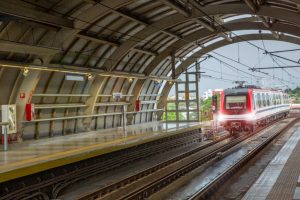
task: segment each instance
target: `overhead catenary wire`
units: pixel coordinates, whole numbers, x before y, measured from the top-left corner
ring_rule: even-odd
[[[263,47],[262,49],[260,46],[256,45],[251,42],[250,42],[247,40],[246,40],[242,37],[236,34],[227,28],[223,26],[223,25],[211,18],[211,16],[206,13],[206,12],[201,9],[200,10],[197,6],[193,6],[202,13],[209,19],[211,20],[211,22],[218,24],[220,27],[227,31],[229,31],[234,35],[235,35],[242,40],[246,42],[252,46],[256,47],[258,50],[262,50],[267,53],[268,53],[267,49]],[[269,76],[271,75],[267,74],[265,74]]]

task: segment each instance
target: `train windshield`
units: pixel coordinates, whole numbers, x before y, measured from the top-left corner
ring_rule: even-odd
[[[246,96],[226,96],[226,101],[225,99],[226,105],[226,109],[233,110],[233,109],[237,109],[241,110],[246,109]]]

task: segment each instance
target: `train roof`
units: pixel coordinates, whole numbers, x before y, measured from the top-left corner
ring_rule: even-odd
[[[234,88],[229,88],[224,90],[224,92],[226,95],[230,95],[230,94],[234,95],[241,94],[247,94],[249,90],[253,90],[255,92],[272,92],[281,93],[285,93],[284,91],[280,90],[271,89],[267,88],[247,88],[241,87],[238,87]]]

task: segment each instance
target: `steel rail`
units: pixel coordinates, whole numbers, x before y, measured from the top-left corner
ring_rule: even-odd
[[[243,135],[227,144],[226,144],[220,148],[214,150],[210,153],[203,157],[199,159],[197,159],[180,168],[176,170],[171,172],[165,176],[160,178],[159,179],[140,188],[120,198],[121,199],[145,199],[149,197],[149,196],[153,194],[180,177],[181,177],[211,160],[217,157],[219,153],[228,150],[238,144],[250,137],[251,137],[252,133],[248,135]]]
[[[229,136],[225,136],[221,138],[219,138],[219,139],[199,147],[188,152],[183,153],[173,158],[158,164],[152,167],[138,173],[134,175],[128,177],[122,180],[107,186],[96,191],[90,194],[79,197],[78,200],[93,199],[97,198],[102,197],[111,193],[119,188],[129,184],[153,173],[154,173],[163,168],[170,165],[187,157],[195,154],[204,149],[205,149],[222,141],[229,138]],[[219,152],[219,148],[215,151]],[[240,136],[243,137],[245,136]]]
[[[161,139],[157,141],[149,142],[152,144],[143,144],[140,150],[137,149],[137,147],[131,148],[121,152],[114,152],[118,153],[112,157],[111,156],[104,160],[99,160],[89,164],[77,164],[76,170],[72,170],[64,174],[59,174],[65,171],[68,166],[62,167],[60,171],[58,176],[54,174],[48,176],[45,181],[39,180],[37,183],[23,187],[19,189],[15,189],[12,191],[0,197],[0,200],[10,200],[22,199],[21,196],[33,192],[37,190],[39,191],[43,188],[53,185],[51,193],[51,198],[56,198],[63,189],[70,184],[74,183],[74,179],[76,181],[85,179],[94,175],[99,174],[119,166],[123,163],[131,162],[155,154],[173,149],[179,146],[184,146],[199,140],[198,131],[192,129],[192,131],[173,136],[166,138]],[[122,152],[126,152],[122,154]]]
[[[208,161],[218,157],[218,153],[226,151],[230,149],[243,141],[247,139],[256,133],[269,126],[270,126],[279,121],[280,120],[275,120],[268,125],[258,129],[252,134],[243,135],[223,146],[213,150],[211,152],[204,156],[194,160],[181,167],[176,169],[161,177],[152,182],[148,183],[133,191],[127,191],[125,195],[120,197],[119,199],[143,199],[147,198],[156,192],[180,177],[190,172],[195,169],[204,164]],[[92,199],[98,198],[102,197],[108,199],[109,195],[107,197],[105,192],[101,194],[99,189],[99,193],[95,192],[96,195],[91,195],[80,197],[79,200]],[[120,182],[127,184],[133,182],[125,179]],[[115,188],[112,190],[115,190],[125,185],[119,185],[115,185]],[[156,173],[150,170],[149,169],[148,173]],[[132,181],[136,181],[133,176]],[[111,189],[114,187],[110,187],[107,189]]]
[[[200,190],[198,191],[189,198],[187,199],[192,200],[205,200],[209,198],[215,191],[215,189],[219,187],[222,183],[223,184],[233,175],[240,169],[244,166],[253,158],[275,139],[280,135],[287,131],[289,129],[297,122],[300,120],[299,116],[298,118],[296,118],[285,126],[281,128],[274,133],[272,134],[265,140],[251,151],[245,155],[245,156],[223,173],[221,174],[209,184]]]

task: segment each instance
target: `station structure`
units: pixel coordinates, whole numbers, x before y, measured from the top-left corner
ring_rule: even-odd
[[[85,166],[97,163],[104,163],[110,159],[120,156],[118,167],[122,167],[128,161],[122,161],[124,155],[139,152],[142,160],[151,154],[142,149],[147,147],[156,154],[169,148],[174,151],[176,145],[183,146],[200,144],[204,149],[209,141],[203,141],[204,131],[212,122],[208,121],[201,122],[199,86],[202,72],[200,60],[216,49],[231,44],[256,40],[271,40],[287,42],[300,45],[300,0],[122,0],[1,0],[0,5],[0,94],[2,143],[0,153],[0,199],[61,199],[78,199],[84,192],[92,193],[87,189],[76,196],[66,192],[77,181],[76,177],[83,173]],[[244,195],[243,199],[300,199],[299,134],[297,128],[283,147]],[[171,88],[175,88],[174,98],[168,98]],[[73,177],[66,184],[66,179],[71,173]],[[175,115],[172,119],[167,119],[170,113]],[[217,138],[223,137],[223,130]],[[300,125],[294,121],[294,127]],[[131,163],[134,156],[128,158]]]

